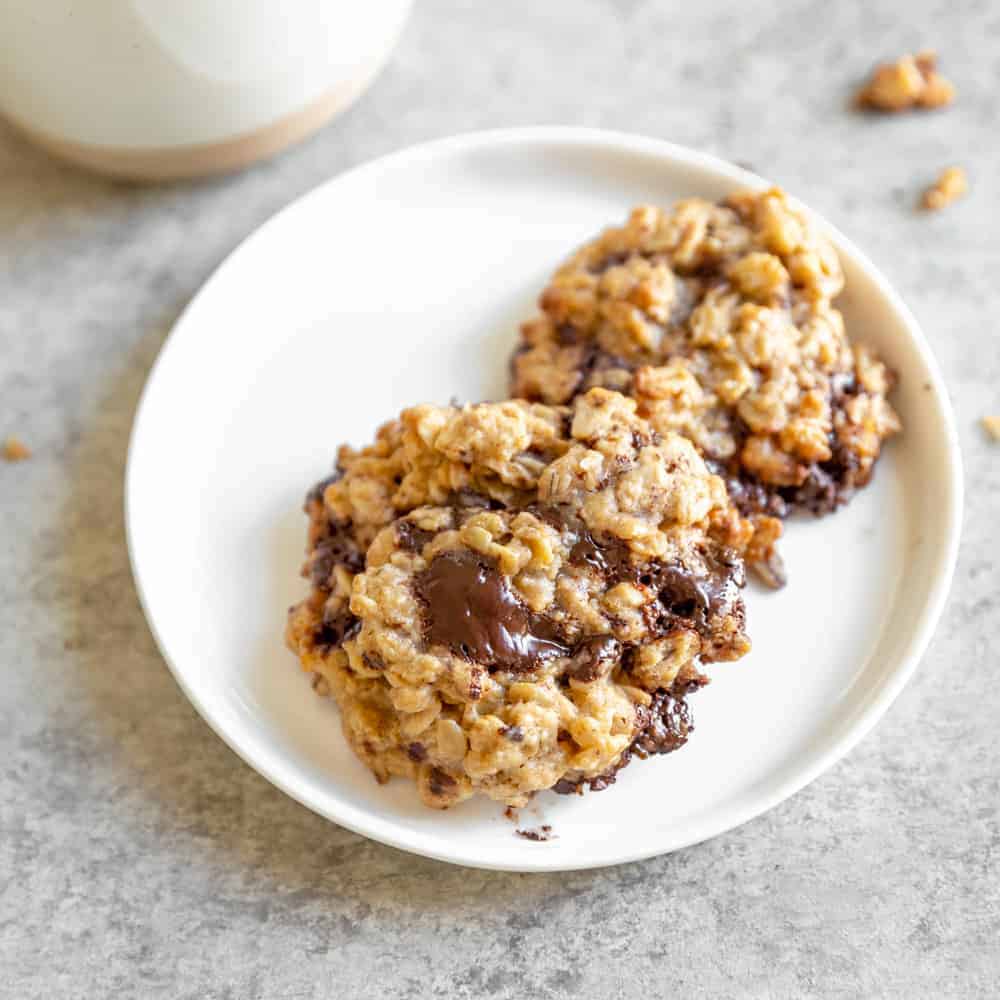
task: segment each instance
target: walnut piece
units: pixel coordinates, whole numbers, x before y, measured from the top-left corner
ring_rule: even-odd
[[[4,459],[9,462],[16,462],[25,460],[31,457],[32,453],[29,447],[18,438],[14,436],[8,436],[3,442],[0,453]]]
[[[963,169],[957,166],[952,166],[943,170],[934,184],[927,188],[922,195],[921,204],[923,208],[934,211],[941,210],[968,192],[968,183],[966,175]]]
[[[914,55],[906,54],[894,63],[885,63],[877,66],[868,82],[857,94],[856,101],[859,107],[879,111],[895,113],[913,109],[932,109],[948,105],[954,101],[956,93],[954,86],[937,72],[937,54],[930,50],[924,50]]]

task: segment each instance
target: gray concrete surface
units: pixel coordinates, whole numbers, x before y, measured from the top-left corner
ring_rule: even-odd
[[[1000,227],[997,209],[1000,9],[987,2],[657,2],[653,0],[420,0],[397,54],[372,91],[338,123],[288,155],[234,178],[199,185],[137,189],[96,180],[54,163],[0,127],[0,434],[17,431],[36,451],[30,462],[0,468],[0,996],[14,998],[174,997],[195,1000],[354,997],[981,997],[1000,993],[1000,686],[998,678],[1000,453],[976,424],[981,414],[1000,411]],[[782,807],[730,834],[673,856],[597,872],[524,877],[461,870],[404,855],[338,829],[290,801],[241,763],[200,721],[161,664],[134,596],[123,540],[121,483],[127,435],[137,396],[166,329],[193,292],[234,244],[286,202],[342,169],[416,141],[480,127],[539,122],[583,123],[650,133],[748,162],[819,208],[867,249],[908,300],[927,330],[954,396],[966,466],[968,502],[960,564],[948,609],[919,673],[873,734],[844,761]],[[871,121],[845,109],[852,86],[876,59],[924,44],[937,46],[961,93],[957,106],[943,113]],[[972,195],[935,218],[911,210],[922,184],[953,160],[970,169]]]

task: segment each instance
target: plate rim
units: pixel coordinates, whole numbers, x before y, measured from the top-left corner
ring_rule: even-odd
[[[648,156],[727,178],[735,184],[758,188],[771,184],[768,180],[718,156],[658,138],[616,130],[565,125],[536,125],[465,132],[412,145],[361,163],[328,178],[278,210],[237,243],[200,286],[172,325],[148,373],[135,409],[127,450],[124,478],[124,525],[130,566],[139,602],[159,653],[178,686],[207,725],[241,760],[293,800],[345,829],[400,850],[441,861],[477,869],[519,872],[550,872],[603,868],[672,853],[716,837],[761,816],[806,787],[853,750],[888,710],[915,673],[939,622],[951,588],[959,550],[964,504],[963,464],[954,410],[939,365],[914,314],[869,257],[824,217],[805,206],[831,237],[839,254],[850,255],[899,319],[924,366],[940,406],[947,459],[947,491],[950,508],[946,511],[945,544],[939,548],[935,576],[922,614],[891,674],[853,722],[805,767],[779,782],[770,793],[731,807],[721,822],[703,823],[676,843],[627,851],[610,860],[606,858],[557,859],[542,852],[512,861],[477,858],[471,850],[437,850],[425,832],[398,830],[399,824],[345,805],[348,816],[314,802],[258,753],[250,741],[228,732],[225,725],[201,699],[169,655],[146,594],[138,561],[132,496],[136,455],[153,383],[191,315],[247,246],[265,237],[285,214],[298,209],[326,190],[359,174],[495,146],[557,144]],[[355,812],[371,820],[369,826],[354,817]]]

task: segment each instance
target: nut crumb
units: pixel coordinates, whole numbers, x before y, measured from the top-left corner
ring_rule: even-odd
[[[29,447],[17,437],[13,436],[8,436],[3,442],[1,451],[3,459],[9,462],[16,462],[26,460],[31,457],[32,453]]]
[[[934,184],[924,191],[921,201],[922,207],[928,210],[935,211],[942,209],[968,192],[968,183],[966,175],[963,169],[957,166],[952,166],[943,170]]]
[[[996,441],[1000,441],[1000,415],[990,415],[982,417],[982,425],[990,436]]]
[[[907,53],[894,63],[884,63],[877,66],[869,80],[856,96],[856,102],[859,107],[877,111],[896,113],[916,108],[931,109],[949,105],[954,101],[956,94],[954,86],[937,72],[937,54],[931,50],[924,50],[914,55]]]
[[[539,828],[515,829],[515,835],[527,840],[535,842],[545,842],[556,838],[550,825],[543,825]]]

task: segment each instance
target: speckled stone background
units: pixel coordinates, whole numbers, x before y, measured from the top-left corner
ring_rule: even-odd
[[[1000,994],[1000,686],[998,682],[1000,451],[977,426],[980,415],[1000,411],[999,8],[989,2],[656,2],[652,0],[419,0],[397,54],[374,88],[346,116],[304,146],[238,177],[197,185],[138,189],[94,179],[52,162],[0,126],[0,435],[16,431],[36,450],[30,463],[0,466],[0,994],[6,998],[172,997],[196,1000],[355,997],[982,997]],[[122,534],[122,474],[128,431],[140,389],[170,322],[235,243],[285,203],[340,170],[419,140],[482,127],[538,122],[581,123],[650,133],[749,163],[825,213],[868,250],[907,298],[931,339],[954,398],[966,466],[966,525],[954,592],[921,670],[876,730],[844,761],[786,804],[736,831],[669,857],[602,871],[528,877],[463,870],[404,855],[340,830],[284,797],[237,759],[193,712],[160,660],[135,599]],[[937,46],[961,96],[953,110],[892,120],[860,117],[846,108],[852,87],[876,59],[925,44]],[[921,186],[951,161],[968,167],[973,191],[965,201],[935,217],[913,211]]]

